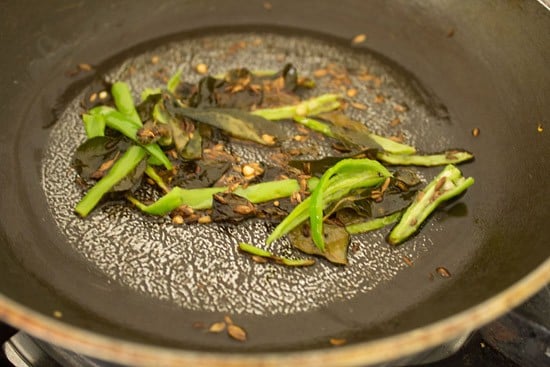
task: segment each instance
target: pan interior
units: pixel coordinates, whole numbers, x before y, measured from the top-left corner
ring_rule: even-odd
[[[392,248],[383,240],[388,229],[352,237],[348,266],[336,266],[323,260],[308,268],[292,269],[273,264],[258,264],[236,251],[236,244],[242,241],[261,246],[274,225],[260,221],[250,221],[239,225],[217,224],[176,226],[167,218],[147,217],[125,203],[101,206],[89,218],[81,219],[72,210],[84,193],[75,182],[76,172],[70,167],[70,157],[78,145],[86,139],[81,119],[81,100],[89,97],[89,91],[85,90],[71,102],[52,129],[42,165],[43,189],[52,214],[60,231],[79,254],[113,280],[151,297],[168,301],[184,309],[254,315],[289,314],[307,311],[364,294],[389,281],[409,265],[403,260],[405,256],[412,261],[428,256],[434,244],[429,234],[446,230],[434,217],[421,233],[400,247]],[[181,69],[184,81],[197,82],[201,76],[194,69],[199,62],[208,65],[210,74],[218,74],[237,67],[253,69],[279,69],[287,62],[293,63],[302,75],[313,77],[317,84],[313,93],[337,92],[345,94],[348,89],[357,89],[357,95],[349,98],[346,114],[365,123],[375,132],[385,136],[399,136],[422,151],[435,152],[454,147],[449,132],[457,129],[448,118],[445,110],[406,73],[397,66],[371,53],[316,38],[288,36],[266,33],[233,33],[189,38],[167,44],[133,58],[123,60],[104,76],[109,81],[122,80],[128,82],[137,100],[144,87],[163,87],[162,76],[169,76]],[[245,162],[270,162],[269,152],[236,142],[230,148]],[[280,240],[271,249],[277,253],[290,256],[302,256],[291,250],[287,240]],[[315,70],[328,68],[338,71],[325,76],[314,77]],[[330,148],[318,140],[319,155],[330,153]],[[424,170],[425,178],[429,179],[438,170]]]

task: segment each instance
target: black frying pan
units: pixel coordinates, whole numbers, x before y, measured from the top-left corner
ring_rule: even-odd
[[[320,360],[332,365],[354,365],[392,360],[469,332],[526,299],[550,279],[546,199],[550,191],[547,184],[550,170],[548,128],[550,80],[547,63],[550,58],[550,13],[537,1],[422,1],[371,1],[309,2],[273,1],[269,10],[261,2],[213,1],[164,2],[160,4],[124,2],[97,4],[62,2],[5,4],[2,25],[1,114],[3,118],[0,151],[3,162],[0,175],[1,195],[0,317],[8,322],[39,337],[88,354],[134,364],[180,365],[186,363],[225,365],[318,365]],[[42,189],[41,165],[53,121],[68,102],[93,81],[94,76],[86,73],[68,77],[67,71],[83,61],[97,66],[97,74],[107,71],[123,57],[135,56],[162,42],[200,36],[203,29],[213,35],[236,31],[260,30],[322,38],[344,47],[355,34],[366,33],[369,39],[361,47],[375,52],[384,63],[397,65],[428,101],[438,100],[448,112],[448,125],[441,127],[455,146],[475,151],[476,161],[463,167],[465,174],[476,177],[476,184],[458,203],[459,217],[442,211],[431,218],[442,230],[427,229],[427,236],[434,245],[409,268],[405,267],[371,291],[304,312],[257,316],[244,313],[231,314],[235,322],[246,328],[250,338],[245,344],[197,330],[197,321],[209,325],[228,313],[182,308],[109,279],[69,243],[53,219]],[[452,273],[451,279],[430,278],[438,266],[444,266]],[[331,337],[347,339],[347,345],[335,349],[328,341]],[[478,127],[482,133],[474,140],[469,132]],[[429,133],[418,142],[431,140]]]

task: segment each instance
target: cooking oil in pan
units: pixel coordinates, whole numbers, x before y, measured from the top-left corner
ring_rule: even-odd
[[[79,107],[81,100],[90,97],[84,92],[70,103],[53,128],[43,164],[43,187],[53,215],[60,229],[79,253],[112,279],[152,297],[169,301],[185,309],[261,315],[293,313],[310,310],[340,300],[350,299],[391,280],[396,274],[429,250],[432,244],[427,235],[421,234],[401,247],[391,248],[384,242],[385,230],[353,237],[349,253],[349,265],[339,267],[320,259],[312,268],[290,269],[274,264],[258,264],[236,251],[237,242],[247,242],[261,246],[274,226],[257,220],[241,224],[175,225],[167,218],[148,217],[126,204],[103,206],[84,220],[74,214],[73,209],[82,196],[81,188],[75,183],[76,173],[70,166],[70,158],[76,148],[85,138]],[[348,103],[346,114],[367,124],[371,130],[382,135],[395,137],[426,151],[440,151],[450,144],[442,137],[445,118],[433,110],[399,70],[371,54],[340,45],[307,37],[289,37],[280,35],[247,33],[204,36],[170,43],[123,62],[104,75],[110,81],[123,80],[130,84],[136,99],[145,87],[161,87],[165,83],[159,76],[169,76],[181,69],[184,81],[197,82],[204,73],[220,74],[231,68],[246,67],[252,70],[279,69],[287,62],[294,64],[302,75],[311,77],[317,84],[314,94],[337,92],[345,95]],[[265,153],[234,144],[231,148],[244,161],[269,161]],[[280,240],[271,249],[277,253],[292,256],[293,252],[286,240]],[[437,230],[438,224],[430,222],[425,230]]]

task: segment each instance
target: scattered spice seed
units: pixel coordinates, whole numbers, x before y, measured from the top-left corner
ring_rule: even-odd
[[[450,28],[452,29],[448,29],[450,30],[448,31],[446,36],[449,38],[452,38],[453,37],[455,33],[455,29],[454,28]]]
[[[208,330],[209,332],[214,333],[219,333],[225,330],[226,328],[226,323],[224,322],[216,322],[212,324],[211,324]]]
[[[226,315],[224,317],[224,322],[229,325],[229,324],[233,324],[233,321],[230,316]]]
[[[351,102],[351,106],[359,110],[365,110],[369,107],[364,104],[356,102]]]
[[[91,94],[89,98],[89,102],[93,103],[94,102],[95,102],[98,96],[97,93],[92,93],[94,94]]]
[[[265,258],[260,256],[254,255],[250,258],[255,262],[261,264],[267,263],[269,261]]]
[[[238,341],[239,341],[243,342],[247,340],[247,336],[246,331],[242,328],[236,325],[232,324],[228,324],[227,327],[227,331],[229,336]]]
[[[352,44],[359,44],[365,41],[366,39],[366,34],[357,34],[352,40]]]
[[[319,78],[326,76],[328,74],[328,70],[326,69],[318,69],[314,71],[313,74],[314,77]]]
[[[53,315],[54,317],[59,319],[63,317],[63,316],[62,312],[58,310],[54,310]]]
[[[476,127],[477,128],[472,129],[472,135],[475,137],[479,136],[480,132],[480,129]]]
[[[154,65],[158,64],[160,60],[159,56],[155,55],[151,57],[151,63]]]
[[[394,104],[394,108],[393,106],[394,111],[401,113],[405,112],[409,109],[405,106],[400,104]]]
[[[78,69],[82,71],[91,71],[93,69],[91,65],[86,63],[82,63],[78,64]]]
[[[198,218],[198,223],[203,224],[211,223],[212,221],[211,217],[209,215],[205,215]]]
[[[351,98],[356,96],[358,92],[357,89],[353,88],[349,89],[348,89],[346,93],[347,95],[347,96]]]
[[[395,118],[391,121],[390,121],[389,125],[392,127],[398,126],[401,122],[402,121],[398,118]]]
[[[543,124],[542,123],[538,123],[537,128],[537,132],[542,133],[544,129],[543,126]]]
[[[264,133],[261,137],[264,142],[269,145],[271,145],[275,144],[275,137],[271,135],[265,134]]]
[[[99,98],[103,100],[104,99],[108,98],[108,92],[106,91],[101,91],[99,94]]]
[[[172,223],[175,224],[183,224],[184,222],[184,220],[182,216],[180,215],[175,215],[172,219]]]
[[[374,100],[374,103],[380,104],[384,102],[385,101],[385,97],[382,95],[377,95]]]
[[[269,1],[265,1],[263,4],[264,9],[269,11],[270,10],[272,9],[272,5]]]
[[[208,71],[208,66],[206,64],[202,63],[201,63],[197,65],[195,69],[196,69],[196,72],[203,75],[207,73]]]
[[[437,274],[443,278],[447,278],[451,277],[451,273],[444,267],[440,267],[436,268],[436,270]]]
[[[331,345],[335,346],[339,346],[343,345],[347,343],[347,340],[343,338],[330,338],[329,341]]]
[[[246,205],[238,205],[233,208],[233,210],[234,212],[242,215],[246,215],[252,213],[254,210],[254,208],[250,206]]]

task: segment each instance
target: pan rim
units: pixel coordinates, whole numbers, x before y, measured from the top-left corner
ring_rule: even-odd
[[[307,351],[278,353],[222,353],[202,352],[148,345],[140,343],[120,340],[112,337],[67,324],[62,321],[41,314],[0,294],[0,318],[12,326],[40,339],[78,353],[133,366],[144,366],[151,365],[171,367],[175,366],[200,364],[211,366],[274,366],[317,366],[321,363],[327,366],[352,366],[385,362],[405,357],[439,345],[469,333],[504,314],[522,303],[550,282],[550,257],[527,275],[503,291],[476,305],[449,317],[423,327],[380,339],[357,343],[347,346]]]

